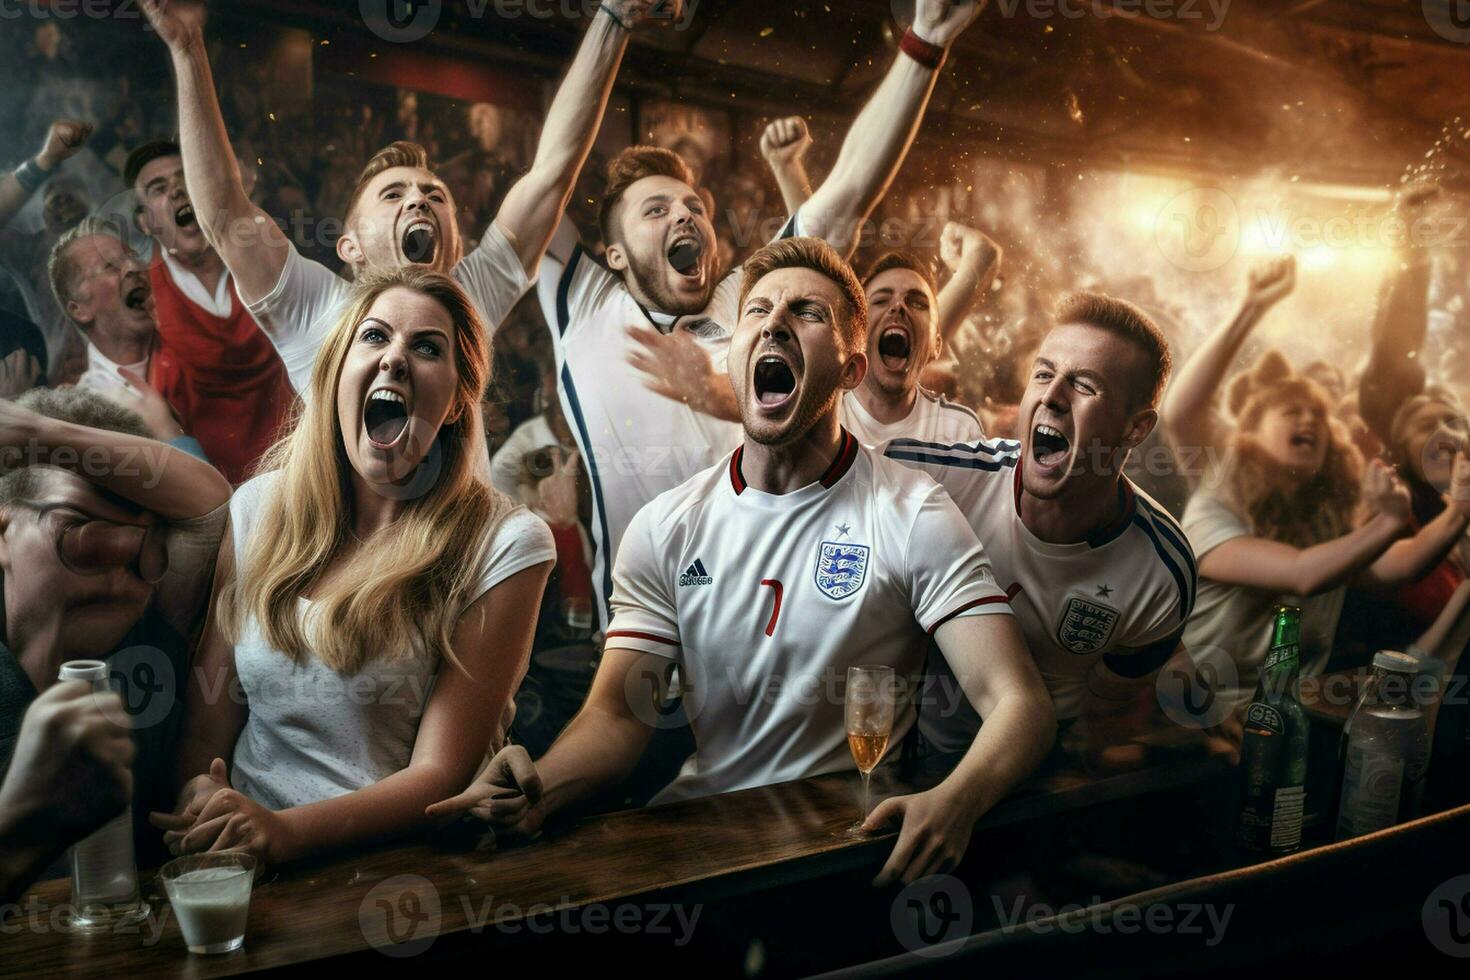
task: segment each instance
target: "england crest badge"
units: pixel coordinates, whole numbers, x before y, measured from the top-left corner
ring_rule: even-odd
[[[1061,646],[1075,654],[1086,655],[1101,649],[1108,641],[1120,615],[1117,610],[1088,599],[1073,596],[1063,610],[1057,633],[1057,639]]]
[[[835,600],[845,599],[858,591],[863,584],[870,555],[870,547],[865,545],[831,542],[821,542],[815,572],[815,584],[822,593]]]

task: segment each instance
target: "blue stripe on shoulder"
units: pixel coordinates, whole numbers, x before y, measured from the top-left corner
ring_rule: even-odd
[[[963,442],[950,444],[929,442],[913,439],[895,439],[889,445],[890,449],[918,450],[922,449],[949,452],[960,452],[993,456],[1020,451],[1019,441],[1003,440],[988,440],[982,439],[972,443]]]
[[[919,462],[951,467],[966,468],[995,472],[1007,468],[1014,468],[1018,460],[1016,456],[999,456],[994,459],[985,459],[973,457],[942,456],[914,451],[900,450],[891,447],[884,455],[894,460]]]
[[[1139,503],[1153,519],[1156,528],[1176,549],[1189,567],[1194,579],[1198,578],[1197,561],[1183,528],[1173,516],[1161,507],[1140,497],[1137,498]]]
[[[1133,521],[1149,538],[1158,556],[1176,582],[1180,597],[1179,609],[1181,622],[1187,621],[1193,606],[1192,592],[1187,584],[1185,574],[1163,544],[1153,522],[1143,514],[1135,513]]]

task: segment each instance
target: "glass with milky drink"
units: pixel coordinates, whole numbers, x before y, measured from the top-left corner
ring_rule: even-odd
[[[254,857],[243,852],[221,851],[184,856],[166,863],[160,872],[163,887],[172,905],[189,952],[199,954],[227,953],[242,948],[249,904],[257,863]]]
[[[892,731],[895,709],[894,672],[890,666],[853,666],[848,668],[845,698],[845,721],[849,747],[862,778],[863,796],[861,817],[849,830],[859,832],[870,811],[870,774],[885,754]]]

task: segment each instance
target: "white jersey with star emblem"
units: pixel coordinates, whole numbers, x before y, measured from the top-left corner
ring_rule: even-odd
[[[655,799],[661,803],[854,768],[846,738],[843,695],[849,665],[890,665],[899,679],[921,674],[929,635],[955,616],[1010,612],[979,542],[949,497],[932,479],[864,449],[845,431],[838,457],[818,481],[788,494],[770,495],[747,485],[741,474],[742,446],[726,461],[662,495],[639,512],[627,530],[616,564],[608,647],[637,650],[672,659],[679,665],[696,749],[679,777]],[[898,704],[889,748],[899,745],[915,720],[912,700]]]
[[[855,392],[847,391],[840,400],[841,422],[866,448],[877,449],[894,440],[903,438],[946,445],[977,442],[985,437],[979,418],[968,408],[948,401],[944,396],[920,387],[916,393],[915,404],[907,417],[897,422],[883,423],[874,418],[863,406]]]
[[[644,375],[629,362],[629,353],[638,346],[627,330],[688,330],[708,349],[717,371],[724,372],[730,337],[737,322],[741,267],[736,267],[719,282],[705,311],[677,318],[644,308],[632,295],[621,277],[577,245],[564,263],[549,255],[543,260],[537,293],[553,337],[559,397],[588,472],[592,495],[593,578],[603,628],[609,619],[606,602],[612,591],[612,568],[624,531],[638,510],[664,491],[672,489],[732,451],[741,439],[741,425],[709,416],[648,390]],[[791,219],[778,237],[797,235],[797,219]]]
[[[1025,527],[1019,513],[1022,462],[1019,442],[998,440],[951,446],[901,439],[886,447],[885,456],[924,471],[945,487],[982,542],[1025,635],[1027,645],[1052,696],[1059,719],[1075,718],[1080,709],[1088,673],[1098,662],[1122,678],[1144,677],[1158,669],[1176,648],[1195,600],[1197,578],[1196,560],[1176,519],[1124,477],[1119,483],[1120,518],[1082,543],[1054,544],[1040,540]],[[926,699],[921,731],[927,741],[940,751],[955,751],[969,744],[979,721],[963,702],[941,656],[929,667],[938,684]]]

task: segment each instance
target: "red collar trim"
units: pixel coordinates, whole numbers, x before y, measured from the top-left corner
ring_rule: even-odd
[[[824,489],[829,489],[839,481],[851,468],[855,460],[859,446],[858,440],[843,428],[841,432],[842,438],[837,455],[818,481]],[[748,485],[741,472],[741,462],[744,445],[736,448],[732,455],[729,467],[729,476],[733,490],[738,495],[742,493]]]
[[[846,429],[841,428],[842,439],[837,456],[821,477],[820,482],[824,489],[830,489],[851,467],[857,454],[858,442]]]
[[[743,453],[743,444],[734,451],[730,464],[729,474],[734,492],[738,495],[742,493],[747,485],[740,470],[740,463]]]

